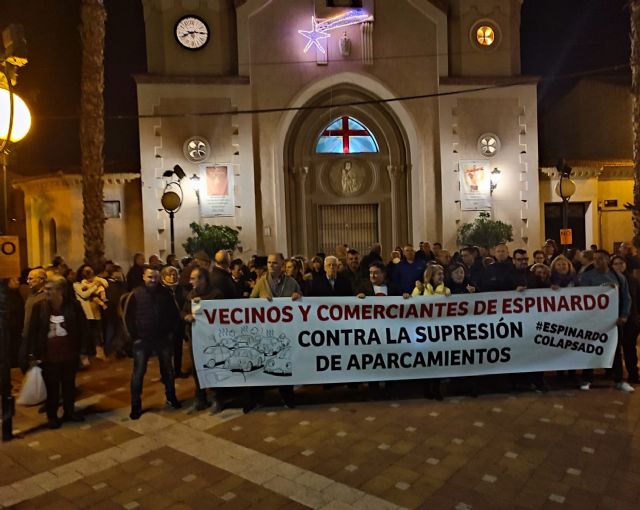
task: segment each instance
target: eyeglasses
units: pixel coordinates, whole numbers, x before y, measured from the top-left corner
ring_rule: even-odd
[[[515,261],[527,261],[530,259],[527,257],[517,257],[516,256]]]

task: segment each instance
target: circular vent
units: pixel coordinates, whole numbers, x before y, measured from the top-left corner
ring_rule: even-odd
[[[191,162],[202,162],[208,159],[210,152],[210,146],[207,140],[197,135],[186,140],[183,147],[184,157]]]
[[[490,158],[494,156],[499,152],[500,148],[500,141],[497,135],[490,133],[485,133],[479,137],[478,142],[478,150],[482,156]]]
[[[482,51],[493,51],[500,45],[501,39],[501,32],[499,26],[493,20],[483,19],[475,22],[471,27],[469,35],[472,45],[476,48]]]

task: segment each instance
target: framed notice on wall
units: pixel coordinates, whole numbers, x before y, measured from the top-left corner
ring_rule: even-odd
[[[460,197],[461,209],[465,211],[470,211],[491,210],[491,173],[488,161],[481,160],[475,161],[459,161],[460,190]]]
[[[201,217],[231,217],[235,216],[234,184],[234,173],[231,164],[202,164],[200,167],[200,211]]]

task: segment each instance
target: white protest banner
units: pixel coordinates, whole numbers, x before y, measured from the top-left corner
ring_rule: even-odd
[[[402,299],[393,297],[303,298],[295,302],[288,298],[203,301],[192,306],[196,321],[193,326],[193,346],[195,363],[201,387],[250,386],[392,380],[608,367],[612,365],[617,340],[618,290],[610,287],[551,289]]]

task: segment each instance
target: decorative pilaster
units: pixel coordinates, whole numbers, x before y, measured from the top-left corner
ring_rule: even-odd
[[[301,245],[305,251],[308,249],[307,238],[307,227],[306,198],[305,189],[307,176],[309,172],[309,166],[299,166],[291,168],[291,172],[294,177],[294,182],[296,202],[298,205],[297,225],[298,229],[297,235],[293,238],[299,239]]]
[[[400,212],[399,207],[403,202],[399,194],[401,187],[401,180],[406,169],[405,165],[388,165],[387,169],[389,176],[391,187],[391,214],[392,236],[392,244],[394,247],[398,245],[399,241],[400,221]]]

